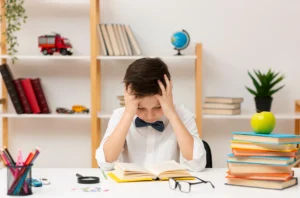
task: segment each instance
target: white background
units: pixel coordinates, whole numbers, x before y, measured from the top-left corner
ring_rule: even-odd
[[[288,113],[294,111],[294,101],[300,98],[300,94],[298,90],[300,57],[300,34],[299,17],[300,1],[293,0],[287,1],[278,0],[252,1],[241,0],[237,1],[197,0],[182,1],[176,0],[154,0],[150,1],[142,0],[101,0],[101,23],[117,23],[130,25],[144,55],[159,56],[165,55],[170,56],[176,53],[171,45],[170,38],[173,32],[183,29],[187,30],[191,37],[190,46],[182,53],[187,54],[194,54],[195,44],[200,41],[203,45],[203,97],[216,95],[234,97],[244,97],[242,108],[242,113],[253,113],[255,108],[253,97],[245,88],[245,84],[253,87],[247,74],[247,70],[260,69],[264,72],[271,68],[284,73],[286,77],[284,81],[285,88],[274,95],[272,110],[276,113]],[[89,119],[62,119],[54,118],[36,119],[32,118],[24,119],[13,118],[9,120],[9,148],[16,157],[17,149],[22,148],[25,156],[36,146],[40,147],[42,151],[36,162],[35,167],[91,167],[90,123]],[[17,35],[20,46],[19,55],[40,55],[37,43],[37,36],[53,32],[58,32],[70,39],[75,48],[75,55],[90,55],[89,2],[64,0],[56,1],[44,1],[31,0],[26,2],[27,13],[29,17],[28,21]],[[57,106],[70,107],[74,104],[83,104],[90,108],[90,101],[89,60],[21,60],[11,67],[14,77],[40,77],[49,105],[53,112]],[[203,137],[211,145],[214,163],[214,167],[225,167],[232,131],[251,131],[249,120],[209,120],[203,119]],[[101,75],[102,79],[102,110],[111,111],[119,106],[116,96],[122,94],[122,80],[126,67],[132,62],[120,60],[110,61],[102,61]],[[183,104],[194,113],[194,60],[176,61],[167,61],[173,79],[175,103]],[[293,120],[281,120],[277,122],[276,132],[283,133],[293,133]],[[102,122],[104,131],[108,120]],[[12,106],[10,102],[10,111],[14,112]]]

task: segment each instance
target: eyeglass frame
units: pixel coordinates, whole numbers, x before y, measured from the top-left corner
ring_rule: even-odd
[[[205,183],[210,183],[213,189],[214,188],[216,187],[209,181],[206,181],[199,178],[195,176],[190,176],[186,177],[170,177],[168,180],[169,186],[172,190],[176,190],[179,185],[179,189],[181,192],[188,193],[191,191],[191,186],[193,185]],[[189,184],[189,191],[187,192],[181,190],[181,188],[180,181],[176,181],[176,179],[181,179],[184,178],[194,178],[200,180],[200,182],[193,182],[183,181]],[[171,178],[175,183],[175,188],[173,188],[175,189],[171,188],[170,183]]]

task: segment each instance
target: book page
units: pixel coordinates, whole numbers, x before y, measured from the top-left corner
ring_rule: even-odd
[[[118,162],[114,165],[116,166],[124,172],[132,171],[133,172],[137,172],[148,173],[148,170],[133,163],[126,163]]]
[[[149,166],[147,166],[147,168],[149,171],[157,176],[163,172],[168,171],[172,171],[185,170],[185,168],[175,161],[173,160],[169,160],[171,161],[167,161],[156,164]]]

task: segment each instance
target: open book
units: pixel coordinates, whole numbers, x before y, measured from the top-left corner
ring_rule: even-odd
[[[156,164],[146,167],[142,167],[132,163],[126,163],[116,162],[113,171],[107,174],[111,177],[111,178],[117,182],[122,182],[141,181],[164,180],[168,180],[169,177],[185,177],[185,179],[189,179],[190,176],[192,176],[187,170],[175,161],[171,160],[172,161],[167,161]]]

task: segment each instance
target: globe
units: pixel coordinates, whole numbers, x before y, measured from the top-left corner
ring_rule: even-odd
[[[182,55],[180,51],[188,47],[188,46],[190,42],[190,37],[187,31],[183,30],[182,31],[178,31],[173,34],[171,38],[171,42],[174,47],[175,50],[178,50],[178,53],[175,55]]]

